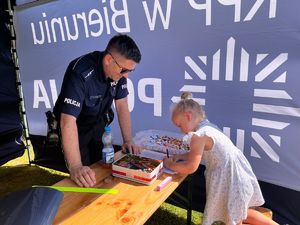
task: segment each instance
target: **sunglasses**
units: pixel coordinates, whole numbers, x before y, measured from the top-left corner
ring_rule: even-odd
[[[129,73],[134,71],[134,69],[128,69],[124,68],[121,66],[120,65],[116,60],[112,54],[108,51],[106,52],[111,56],[115,63],[120,69],[120,72],[118,73],[123,74]]]

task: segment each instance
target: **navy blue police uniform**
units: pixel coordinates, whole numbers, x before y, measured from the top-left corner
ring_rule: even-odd
[[[118,81],[114,81],[109,78],[106,78],[103,69],[102,62],[105,52],[96,51],[82,56],[72,61],[69,65],[65,74],[61,90],[53,110],[54,114],[59,122],[61,113],[67,114],[76,117],[76,121],[78,130],[80,154],[83,165],[89,165],[101,159],[101,151],[103,146],[101,140],[105,125],[111,122],[113,115],[111,107],[113,100],[122,99],[128,95],[127,80],[124,76]]]

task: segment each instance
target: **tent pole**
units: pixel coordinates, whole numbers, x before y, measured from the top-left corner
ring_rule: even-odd
[[[11,0],[7,0],[8,9],[9,15],[9,25],[11,40],[11,51],[12,57],[15,67],[17,88],[20,99],[20,103],[21,118],[23,122],[24,130],[23,134],[25,137],[25,143],[30,166],[32,162],[31,156],[33,156],[33,153],[31,149],[30,151],[30,138],[29,134],[28,123],[25,108],[25,104],[22,86],[21,83],[20,73],[18,59],[16,48],[16,39],[15,32],[13,24],[13,11],[11,3]]]

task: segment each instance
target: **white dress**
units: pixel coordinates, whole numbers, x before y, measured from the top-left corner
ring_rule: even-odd
[[[205,126],[200,128],[195,132],[191,132],[184,137],[184,140],[190,143],[191,137],[195,135],[201,136],[206,135],[212,138],[214,142],[213,148],[208,151],[204,151],[202,159],[203,159],[206,167],[205,173],[206,183],[206,203],[203,218],[203,225],[210,225],[215,221],[221,220],[227,224],[225,225],[235,225],[243,220],[247,218],[247,209],[252,206],[259,206],[263,204],[264,200],[256,177],[252,170],[251,166],[246,158],[243,154],[231,141],[228,137],[216,128],[209,126]]]

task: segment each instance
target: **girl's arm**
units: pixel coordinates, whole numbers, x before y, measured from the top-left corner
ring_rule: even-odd
[[[188,153],[184,154],[179,158],[185,158],[185,161],[175,161],[174,158],[165,158],[164,161],[164,165],[165,167],[182,174],[189,174],[194,173],[197,169],[201,161],[202,156],[206,143],[209,142],[209,137],[205,136],[201,136],[193,135],[191,139],[190,146],[190,150]],[[176,157],[180,155],[176,155],[175,157]]]

